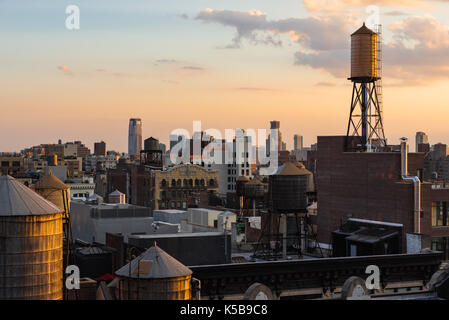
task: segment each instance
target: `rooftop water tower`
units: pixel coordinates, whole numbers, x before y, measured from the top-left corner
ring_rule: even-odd
[[[160,248],[155,245],[127,264],[115,272],[118,278],[117,294],[118,300],[191,300],[195,298],[192,295],[192,271]]]
[[[63,209],[58,207],[10,176],[0,176],[0,300],[10,299],[39,300],[61,300],[63,296]]]
[[[379,150],[386,145],[382,119],[381,51],[381,30],[379,25],[376,33],[364,25],[351,35],[351,76],[348,80],[353,81],[353,88],[349,122],[347,128],[346,145],[346,151],[375,151]]]

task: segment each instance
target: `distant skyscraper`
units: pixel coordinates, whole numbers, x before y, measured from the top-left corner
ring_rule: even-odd
[[[294,137],[294,150],[297,151],[302,149],[303,147],[303,136],[298,134],[295,134]]]
[[[139,155],[141,150],[142,150],[142,123],[140,118],[131,118],[129,121],[129,126],[128,147],[128,153],[130,156],[134,156]]]
[[[416,132],[415,148],[415,152],[418,152],[418,148],[419,144],[423,144],[428,143],[428,137],[426,133],[422,132]]]
[[[272,129],[277,131],[278,139],[278,145],[277,147],[278,151],[282,151],[286,149],[286,144],[283,144],[282,139],[282,134],[280,131],[280,121],[270,121],[270,133]],[[270,153],[270,140],[271,134],[269,134],[268,137],[268,139],[266,139],[266,154],[269,155]]]

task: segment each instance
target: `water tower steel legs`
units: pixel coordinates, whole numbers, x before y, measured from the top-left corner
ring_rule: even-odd
[[[350,115],[348,123],[346,139],[345,145],[346,151],[365,151],[373,147],[382,147],[386,145],[386,143],[383,126],[381,108],[378,98],[377,88],[375,79],[363,81],[353,82],[353,88]],[[351,140],[352,138],[356,139],[356,146],[353,145]],[[360,114],[356,114],[359,109]]]

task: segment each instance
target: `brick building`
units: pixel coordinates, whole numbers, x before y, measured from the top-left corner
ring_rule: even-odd
[[[331,233],[339,228],[349,217],[369,220],[402,224],[402,252],[407,252],[406,235],[414,232],[414,184],[401,178],[401,152],[344,152],[345,136],[318,137],[317,164],[318,214],[317,220],[318,228],[318,240],[325,248],[331,244]],[[449,189],[439,188],[429,182],[423,182],[421,186],[421,233],[428,236],[428,246],[434,249],[438,248],[445,251],[447,256],[449,249],[448,243],[449,237]],[[408,153],[408,175],[417,176],[422,180],[424,164],[424,153]]]

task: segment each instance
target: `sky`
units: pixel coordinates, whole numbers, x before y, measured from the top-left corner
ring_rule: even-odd
[[[193,121],[202,121],[202,129],[216,128],[221,131],[236,128],[269,129],[269,120],[280,120],[283,138],[289,149],[293,147],[293,134],[303,134],[305,147],[315,142],[318,135],[346,135],[352,89],[349,80],[350,36],[365,20],[368,24],[376,21],[376,10],[384,34],[383,67],[384,127],[388,143],[397,143],[404,135],[414,145],[416,131],[426,131],[431,143],[449,143],[448,123],[449,114],[449,1],[438,0],[225,0],[83,0],[0,0],[0,88],[0,151],[12,152],[43,143],[80,140],[92,149],[95,141],[105,141],[109,150],[127,152],[128,118],[137,117],[142,119],[144,139],[152,136],[168,144],[170,132],[179,128],[193,132]],[[66,8],[76,4],[80,13],[79,30],[69,30],[66,26]]]

